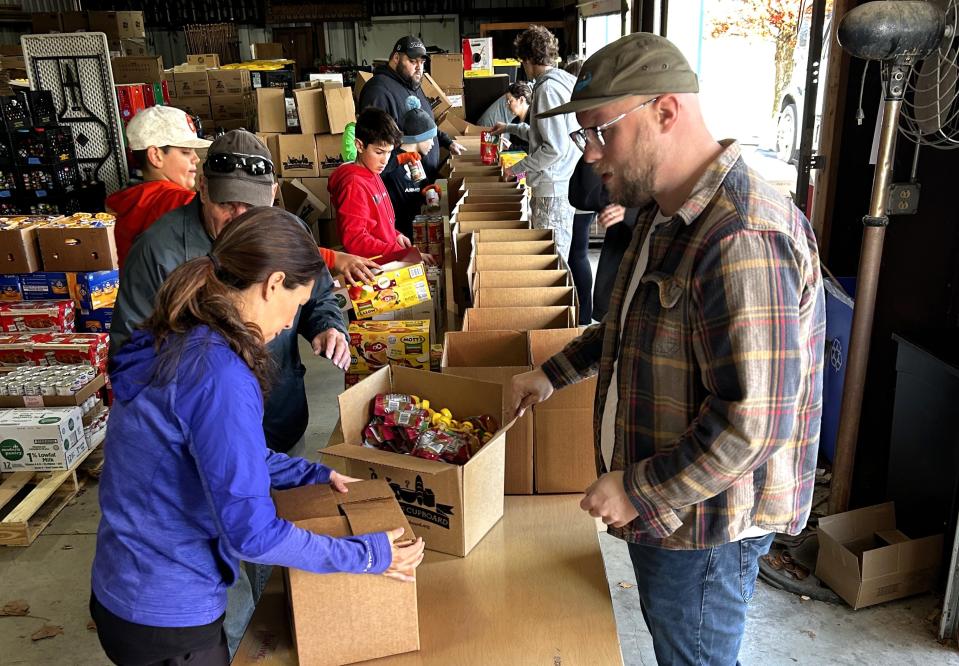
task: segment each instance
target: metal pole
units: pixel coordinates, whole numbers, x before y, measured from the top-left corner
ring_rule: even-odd
[[[869,355],[878,281],[881,263],[885,231],[888,221],[886,210],[891,179],[905,74],[908,70],[898,64],[886,63],[882,69],[888,92],[885,97],[877,162],[875,169],[869,213],[863,220],[864,226],[862,247],[857,280],[854,311],[837,438],[829,508],[832,515],[848,509]]]
[[[810,218],[809,201],[809,184],[812,169],[821,167],[821,160],[813,153],[819,147],[811,145],[817,121],[817,100],[820,80],[825,12],[825,0],[813,0],[811,22],[808,40],[808,51],[803,110],[803,121],[799,133],[800,144],[798,154],[798,170],[795,198],[795,204],[806,216]]]

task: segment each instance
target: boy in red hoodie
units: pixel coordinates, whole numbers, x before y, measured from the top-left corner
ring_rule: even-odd
[[[328,189],[335,208],[338,228],[346,252],[368,258],[389,254],[412,246],[410,239],[396,230],[394,212],[388,192],[380,175],[388,164],[391,154],[399,142],[402,135],[393,118],[381,109],[370,107],[359,113],[355,129],[356,161],[338,167],[329,180]]]
[[[117,216],[115,235],[120,269],[136,238],[167,212],[188,204],[194,199],[198,157],[194,149],[208,147],[211,142],[197,137],[195,125],[189,115],[178,109],[168,106],[154,106],[137,113],[127,126],[126,133],[128,145],[143,175],[143,182],[114,193],[106,199],[107,208]]]

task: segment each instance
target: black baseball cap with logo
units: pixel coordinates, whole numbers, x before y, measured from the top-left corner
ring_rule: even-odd
[[[412,36],[406,36],[399,39],[393,47],[393,53],[402,53],[413,59],[425,57],[427,53],[425,45],[418,37]]]

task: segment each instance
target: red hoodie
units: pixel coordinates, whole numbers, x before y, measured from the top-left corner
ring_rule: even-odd
[[[115,235],[119,265],[122,270],[125,259],[137,237],[145,231],[158,219],[171,210],[187,205],[192,201],[196,193],[167,180],[158,180],[135,185],[110,195],[106,200],[107,207],[116,214]]]
[[[392,253],[403,249],[397,241],[399,234],[394,225],[395,216],[388,193],[380,176],[360,164],[350,163],[338,167],[329,179],[328,188],[336,213],[338,229],[346,252],[369,258]]]

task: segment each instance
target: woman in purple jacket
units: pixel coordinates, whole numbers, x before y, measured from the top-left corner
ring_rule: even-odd
[[[263,396],[269,388],[272,365],[265,344],[291,324],[299,307],[310,298],[314,276],[324,266],[314,241],[296,217],[278,208],[254,208],[227,227],[208,255],[185,263],[170,275],[157,295],[155,311],[117,356],[111,377],[115,398],[105,444],[106,463],[100,486],[101,518],[92,575],[91,611],[106,655],[116,664],[228,664],[228,651],[222,626],[227,589],[236,579],[239,560],[292,567],[319,573],[337,572],[382,574],[408,582],[423,556],[423,541],[402,547],[393,544],[403,530],[339,538],[315,535],[277,517],[270,491],[317,483],[330,484],[337,492],[347,492],[351,479],[319,464],[267,450],[262,426]]]

